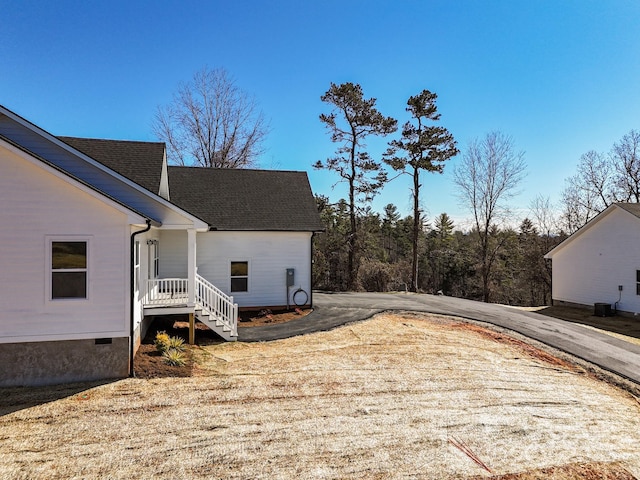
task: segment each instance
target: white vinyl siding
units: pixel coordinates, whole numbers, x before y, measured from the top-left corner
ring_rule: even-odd
[[[188,274],[188,243],[187,232],[184,230],[163,230],[159,232],[159,238],[161,246],[159,272],[160,278],[187,278]]]
[[[310,274],[311,244],[311,232],[214,232],[197,234],[197,255],[198,273],[229,295],[233,295],[236,302],[242,307],[285,306],[287,302],[286,268],[295,268],[295,285],[290,290],[291,295],[299,288],[304,289],[311,296]],[[230,292],[230,266],[232,261],[249,261],[248,292]]]
[[[637,272],[640,268],[640,219],[622,209],[615,207],[613,209],[553,254],[552,265],[553,280],[552,285],[554,300],[591,306],[595,303],[601,302],[614,304],[620,296],[619,310],[636,313],[640,311],[640,296],[636,295],[637,287]],[[622,292],[617,289],[621,284]]]
[[[30,341],[128,336],[129,254],[129,232],[128,215],[76,187],[35,164],[28,162],[0,145],[0,238],[2,249],[0,257],[0,342]],[[45,280],[50,274],[49,241],[53,238],[87,238],[88,233],[91,237],[89,248],[88,299],[81,301],[50,301],[50,293]]]

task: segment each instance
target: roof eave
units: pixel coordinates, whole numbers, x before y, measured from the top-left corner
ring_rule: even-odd
[[[141,218],[139,220],[149,220],[152,226],[157,227],[162,226],[162,222],[146,214],[141,212],[104,192],[90,184],[52,163],[42,157],[0,134],[0,140],[22,153],[31,157],[57,173],[61,174],[80,185],[94,192]]]
[[[605,217],[614,211],[616,208],[640,220],[638,216],[615,203],[613,203],[606,208],[587,223],[547,253],[543,258],[552,260],[553,256],[563,249],[577,238],[583,235],[587,231],[594,227],[597,224]]]

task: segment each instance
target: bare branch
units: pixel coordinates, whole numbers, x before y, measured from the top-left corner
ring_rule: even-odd
[[[167,143],[167,155],[170,162],[175,164],[219,168],[247,168],[255,165],[263,150],[262,144],[269,130],[264,117],[253,98],[237,88],[234,81],[224,69],[211,69],[204,68],[194,74],[190,82],[181,84],[169,105],[158,108],[153,125],[153,130],[156,136]]]

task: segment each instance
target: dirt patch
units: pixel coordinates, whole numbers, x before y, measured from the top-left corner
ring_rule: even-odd
[[[265,309],[258,311],[243,311],[239,312],[238,328],[270,325],[283,323],[301,318],[307,315],[313,311],[312,309],[303,309],[297,308],[293,310],[277,310],[273,311],[269,309]]]
[[[136,377],[141,378],[178,377],[188,377],[192,375],[194,370],[194,365],[192,349],[188,347],[185,351],[185,366],[172,366],[167,364],[164,360],[160,352],[157,351],[153,345],[146,344],[142,344],[139,349],[136,355],[134,364]]]
[[[462,327],[459,319],[436,315],[384,315],[329,331],[271,342],[211,344],[194,349],[196,373],[190,377],[134,378],[82,390],[54,399],[37,389],[47,400],[37,405],[32,389],[1,391],[0,398],[11,398],[11,406],[0,418],[0,477],[25,479],[102,478],[270,478],[455,479],[507,475],[520,480],[551,478],[633,478],[621,474],[640,475],[640,405],[631,395],[504,338],[475,328]]]
[[[576,464],[554,467],[539,469],[532,471],[521,473],[493,476],[489,477],[492,480],[598,480],[638,480],[630,472],[620,465],[615,463],[591,463],[587,464]],[[483,480],[488,478],[484,476],[474,476],[467,480]]]
[[[577,371],[584,371],[574,363],[557,357],[522,340],[517,339],[504,333],[482,327],[478,325],[464,322],[466,323],[460,323],[452,324],[451,328],[470,331],[474,332],[484,337],[506,345],[511,345],[517,348],[530,357],[540,360],[549,364],[564,368],[568,370]]]

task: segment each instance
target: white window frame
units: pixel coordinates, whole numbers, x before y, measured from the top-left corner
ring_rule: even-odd
[[[250,283],[251,275],[251,261],[247,259],[230,259],[228,264],[229,266],[229,291],[231,295],[246,294],[250,292],[251,287]],[[247,263],[247,275],[231,275],[231,267],[233,263]],[[232,291],[232,279],[236,278],[246,278],[247,282],[247,289],[243,291]]]
[[[155,279],[159,278],[159,241],[156,239],[147,240],[148,250],[148,279]]]
[[[90,277],[92,269],[92,241],[93,237],[88,235],[47,235],[45,238],[46,257],[45,276],[45,288],[47,301],[55,303],[64,302],[85,302],[90,300],[91,294],[90,288],[91,284]],[[86,264],[85,268],[79,269],[53,269],[53,242],[84,242],[86,245]],[[81,272],[85,272],[85,289],[86,295],[83,297],[75,297],[53,298],[53,283],[52,278],[54,272]]]
[[[139,291],[140,285],[141,258],[141,252],[140,241],[136,240],[134,244],[134,266],[133,264],[134,272],[134,291]]]

